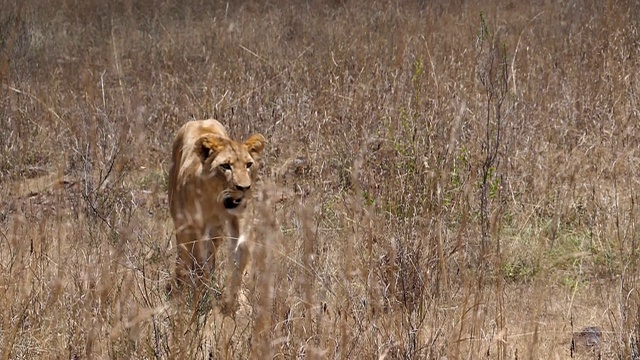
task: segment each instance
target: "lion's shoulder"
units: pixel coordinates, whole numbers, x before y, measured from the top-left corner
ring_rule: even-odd
[[[193,145],[202,137],[206,135],[214,135],[222,138],[229,139],[227,132],[223,125],[216,120],[212,119],[206,120],[198,120],[190,121],[182,125],[182,127],[178,130],[174,142],[174,151],[176,146],[180,146],[184,147],[183,151],[188,150],[194,150],[186,147]]]
[[[190,178],[196,176],[202,168],[201,154],[198,152],[199,148],[198,143],[205,137],[211,135],[227,139],[228,137],[226,130],[220,122],[214,119],[209,119],[205,120],[194,120],[186,122],[180,127],[175,136],[173,142],[171,164],[169,173],[168,186],[170,202],[180,203],[195,195],[190,191],[179,191]],[[216,177],[213,182],[219,181]]]
[[[206,120],[194,120],[183,124],[176,134],[173,145],[173,165],[178,171],[178,175],[188,173],[189,169],[194,170],[194,165],[199,164],[199,156],[197,143],[202,140],[204,136],[215,136],[220,138],[229,139],[227,132],[223,125],[215,119],[208,119]],[[228,144],[224,143],[222,147],[228,147]]]

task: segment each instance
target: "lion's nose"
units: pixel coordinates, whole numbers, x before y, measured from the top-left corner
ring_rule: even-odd
[[[236,185],[236,189],[242,191],[246,191],[250,189],[251,185],[244,186],[240,185]]]

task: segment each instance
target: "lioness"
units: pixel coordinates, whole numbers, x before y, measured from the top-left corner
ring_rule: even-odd
[[[178,252],[176,267],[176,281],[178,286],[182,283],[188,282],[201,287],[203,279],[206,282],[215,266],[215,254],[220,243],[224,240],[229,241],[234,267],[227,301],[234,301],[249,257],[249,248],[246,242],[251,211],[252,193],[252,186],[256,180],[258,168],[257,163],[265,143],[265,138],[260,134],[255,134],[242,143],[230,139],[224,127],[216,120],[211,119],[199,121],[190,121],[183,125],[177,133],[173,145],[172,164],[170,169],[168,194],[171,213],[175,227]]]

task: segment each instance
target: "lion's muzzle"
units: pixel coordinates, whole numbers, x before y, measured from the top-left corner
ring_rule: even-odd
[[[236,209],[242,206],[246,205],[246,196],[250,196],[247,192],[243,191],[239,191],[228,191],[222,195],[222,203],[225,209],[229,210]]]
[[[237,198],[237,199],[230,196],[228,196],[223,199],[223,204],[226,209],[234,209],[238,207],[242,202],[244,197]]]

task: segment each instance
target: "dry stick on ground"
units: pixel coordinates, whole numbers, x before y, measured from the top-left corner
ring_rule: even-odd
[[[27,96],[39,103],[43,106],[52,114],[59,120],[64,123],[61,117],[57,114],[55,110],[45,102],[34,95],[24,91],[8,85],[2,84],[5,87],[10,90],[19,94]],[[44,130],[41,125],[39,125],[34,119],[29,119],[30,123],[35,126],[39,128],[40,130]]]
[[[503,106],[508,94],[509,74],[507,61],[506,46],[499,43],[499,38],[497,32],[491,32],[481,13],[480,46],[481,55],[485,52],[485,56],[480,56],[480,69],[478,75],[480,82],[484,88],[486,100],[485,107],[485,138],[482,145],[484,158],[481,169],[480,209],[481,221],[481,232],[482,238],[480,260],[487,259],[487,253],[489,249],[489,242],[491,222],[491,216],[489,207],[490,191],[497,191],[499,197],[499,189],[489,189],[494,187],[497,180],[489,177],[496,177],[498,162],[498,155],[502,140],[503,122]],[[498,328],[497,339],[498,357],[504,359],[507,355],[507,348],[504,344],[507,336],[504,314],[504,300],[503,283],[499,277],[495,283],[496,289],[498,316],[496,320]],[[495,240],[496,250],[494,264],[499,268],[501,255],[500,240],[497,236]]]

